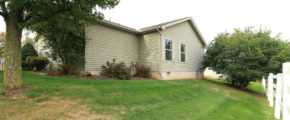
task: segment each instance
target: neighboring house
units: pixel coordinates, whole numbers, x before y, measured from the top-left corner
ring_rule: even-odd
[[[200,70],[200,66],[203,59],[206,43],[191,17],[184,18],[164,23],[148,27],[138,30],[131,28],[106,20],[100,21],[96,24],[86,27],[86,31],[85,64],[85,71],[90,72],[95,75],[99,75],[101,71],[101,66],[106,64],[106,61],[111,61],[115,58],[117,62],[125,62],[129,66],[134,63],[139,63],[151,68],[153,77],[157,79],[167,80],[170,79],[189,79],[194,78],[196,79],[203,78],[203,74]]]
[[[0,70],[4,70],[5,58],[6,57],[1,57],[0,60]]]
[[[59,58],[53,59],[52,51],[50,47],[49,49],[45,44],[47,43],[44,42],[44,38],[43,37],[39,37],[41,38],[35,42],[35,48],[38,53],[38,55],[42,57],[46,57],[50,60],[50,64],[48,66],[48,70],[53,70],[58,69],[59,65],[62,63],[60,59]]]
[[[225,76],[223,74],[219,74],[215,71],[209,68],[206,68],[204,72],[204,77],[207,78],[219,79],[223,79]]]
[[[38,55],[42,57],[46,57],[51,58],[51,53],[52,53],[50,48],[48,48],[47,49],[46,44],[43,39],[45,38],[41,37],[40,36],[39,41],[38,39],[35,43],[35,48],[38,53]]]

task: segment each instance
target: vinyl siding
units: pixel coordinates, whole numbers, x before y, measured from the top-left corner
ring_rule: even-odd
[[[114,58],[119,62],[125,62],[129,66],[133,62],[137,62],[145,65],[151,68],[152,72],[157,73],[163,74],[167,74],[167,72],[172,72],[172,75],[170,76],[163,75],[164,79],[167,79],[167,77],[174,77],[173,73],[180,77],[189,76],[195,76],[196,72],[198,72],[201,64],[204,53],[204,47],[193,30],[189,22],[184,22],[179,24],[169,27],[162,31],[161,40],[161,46],[160,43],[160,34],[156,32],[143,35],[138,35],[126,32],[113,28],[103,25],[98,24],[86,27],[86,36],[85,61],[86,59],[85,70],[88,71],[100,71],[102,65],[106,64],[106,61],[111,60]],[[165,39],[170,39],[173,43],[173,61],[165,61]],[[180,57],[180,47],[181,43],[186,45],[186,62],[181,62]]]
[[[198,72],[203,58],[204,52],[204,48],[197,36],[195,32],[193,30],[191,26],[188,22],[185,22],[178,24],[165,29],[162,33],[162,57],[161,68],[161,72]],[[173,44],[173,60],[171,61],[166,61],[165,58],[165,39],[169,39],[172,40]],[[180,57],[180,45],[185,43],[186,47],[186,62],[181,62]]]
[[[146,66],[150,67],[153,72],[158,72],[159,70],[160,52],[159,53],[160,41],[160,34],[158,33],[152,33],[150,34],[142,35],[142,37],[140,37],[139,44],[139,63],[140,63]]]
[[[137,62],[138,60],[138,47],[139,45],[137,36],[133,34],[105,26],[103,25],[98,24],[94,25],[91,25],[87,27],[86,28],[86,37],[85,58],[86,61],[85,66],[85,70],[88,71],[99,71],[101,70],[101,66],[106,64],[106,61],[116,59],[117,62],[124,62],[129,66],[133,62]]]

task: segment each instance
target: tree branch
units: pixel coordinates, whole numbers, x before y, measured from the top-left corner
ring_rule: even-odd
[[[31,15],[27,16],[23,21],[23,23],[25,23],[29,21],[32,17]]]

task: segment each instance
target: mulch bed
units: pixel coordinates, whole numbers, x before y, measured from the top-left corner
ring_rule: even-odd
[[[74,75],[69,75],[61,74],[60,72],[56,71],[47,71],[43,72],[35,72],[42,75],[53,76],[58,76],[58,77],[62,76],[74,78],[84,78],[88,79],[103,80],[117,80],[117,78],[110,78],[103,76],[99,76],[88,74],[84,75],[86,74]],[[148,78],[140,77],[136,77],[132,76],[130,80],[157,80],[154,78]]]

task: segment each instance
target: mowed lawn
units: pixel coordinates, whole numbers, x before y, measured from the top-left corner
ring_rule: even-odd
[[[47,120],[61,119],[59,120],[74,119],[90,120],[95,119],[106,119],[113,120],[117,119],[134,120],[274,120],[273,115],[273,108],[268,107],[261,85],[258,83],[252,84],[250,88],[259,90],[260,92],[247,91],[247,92],[226,86],[221,82],[202,80],[178,80],[172,81],[150,80],[132,80],[128,81],[112,80],[102,80],[80,79],[64,77],[51,77],[39,75],[31,72],[23,72],[23,79],[26,86],[23,90],[18,90],[8,98],[0,94],[0,120],[27,119],[32,120],[36,119]],[[3,72],[0,72],[0,81],[2,84],[3,78]]]

